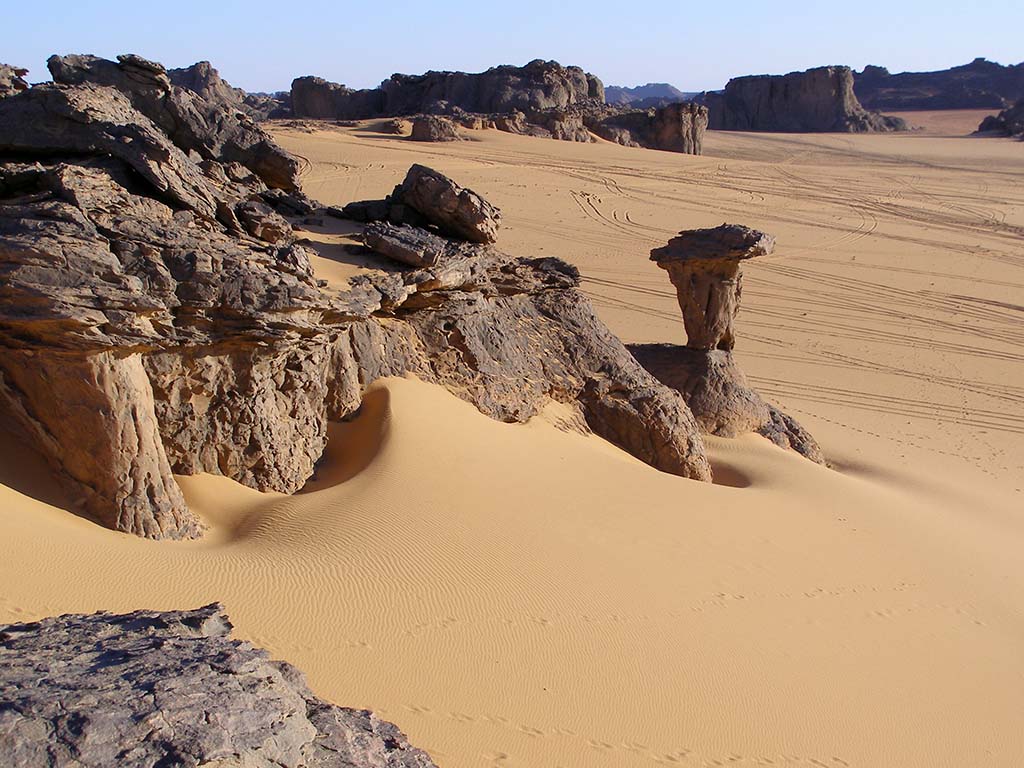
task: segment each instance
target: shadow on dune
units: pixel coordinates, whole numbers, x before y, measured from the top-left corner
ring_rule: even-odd
[[[316,466],[313,475],[298,493],[303,494],[320,491],[347,482],[365,470],[373,461],[387,440],[390,427],[390,392],[382,387],[369,389],[358,410],[346,421],[330,423],[328,427],[328,444]]]

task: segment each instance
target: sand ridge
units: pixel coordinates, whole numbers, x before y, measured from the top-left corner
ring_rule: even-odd
[[[513,253],[564,256],[578,265],[603,318],[627,341],[680,341],[683,329],[667,282],[645,251],[680,228],[735,219],[778,235],[778,253],[748,270],[737,352],[756,386],[811,427],[838,469],[818,467],[755,436],[707,442],[722,485],[702,484],[659,473],[602,441],[575,432],[570,414],[555,406],[526,425],[498,424],[438,387],[392,378],[372,386],[357,420],[331,427],[331,446],[314,482],[295,497],[259,494],[218,476],[179,478],[189,502],[212,527],[200,542],[160,543],[106,531],[46,503],[40,482],[0,488],[0,622],[93,609],[178,608],[223,600],[241,636],[303,668],[317,694],[344,705],[370,707],[397,723],[442,766],[923,766],[1016,766],[1024,741],[1018,716],[1024,707],[1022,569],[1019,289],[1024,283],[1024,256],[1015,237],[1024,225],[1024,189],[1013,143],[923,137],[710,135],[704,158],[600,145],[585,146],[484,132],[475,143],[419,146],[358,129],[278,136],[310,161],[305,188],[330,203],[385,194],[414,160],[434,165],[501,204],[506,222],[498,244]],[[361,267],[338,246],[321,254],[345,279]],[[45,479],[30,456],[19,456],[18,475]],[[18,445],[8,440],[0,454],[9,469]],[[347,234],[309,231],[340,246]]]

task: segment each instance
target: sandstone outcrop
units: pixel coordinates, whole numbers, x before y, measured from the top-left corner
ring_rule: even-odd
[[[259,121],[291,115],[290,109],[286,100],[279,95],[248,93],[242,89],[231,86],[208,61],[200,61],[188,67],[167,70],[167,74],[172,84],[192,91],[206,101],[221,104],[226,107],[244,112],[252,119]]]
[[[417,116],[413,121],[410,138],[415,141],[436,142],[461,141],[463,138],[454,122],[447,118],[434,115]]]
[[[664,107],[645,110],[607,110],[603,112],[593,112],[587,116],[586,122],[591,131],[604,139],[628,146],[635,146],[698,155],[702,154],[703,139],[708,123],[708,108],[692,102],[672,103]]]
[[[1003,110],[996,116],[986,117],[978,127],[978,132],[985,133],[992,132],[1009,136],[1024,136],[1024,99],[1022,99],[1013,106]]]
[[[0,98],[16,94],[29,88],[28,83],[23,79],[28,72],[26,69],[0,63]]]
[[[247,116],[229,108],[219,100],[209,100],[195,91],[173,85],[164,67],[134,55],[123,55],[115,62],[87,55],[51,56],[48,65],[55,83],[67,85],[89,84],[114,88],[126,97],[133,108],[151,120],[184,152],[194,151],[203,159],[239,163],[251,170],[269,187],[291,190],[298,188],[299,161],[273,142],[267,133]]]
[[[321,700],[310,691],[301,672],[285,662],[270,660],[266,651],[230,637],[232,626],[220,605],[213,604],[195,610],[91,615],[71,614],[30,623],[0,626],[0,763],[7,768],[105,768],[116,765],[155,768],[162,766],[280,766],[290,768],[435,768],[428,754],[412,746],[398,728],[368,711],[343,708]]]
[[[110,528],[153,538],[195,536],[201,528],[176,486],[175,474],[217,473],[258,489],[291,493],[302,488],[327,445],[327,424],[357,411],[365,388],[377,378],[408,373],[445,386],[496,420],[529,420],[552,399],[576,407],[590,429],[665,472],[706,480],[711,476],[697,425],[682,396],[654,380],[603,325],[578,287],[576,270],[555,259],[514,258],[492,247],[501,215],[487,200],[431,169],[415,165],[390,199],[351,206],[366,221],[385,219],[420,230],[370,230],[366,243],[386,256],[342,292],[325,289],[313,273],[309,252],[297,242],[286,216],[309,217],[316,208],[299,190],[273,189],[215,138],[206,140],[206,155],[194,150],[195,131],[164,128],[133,105],[137,101],[159,117],[158,107],[136,91],[164,93],[163,110],[184,91],[163,89],[160,65],[113,64],[130,82],[41,85],[0,101],[0,405],[0,425],[19,424],[30,447],[46,459],[80,514]],[[224,107],[217,123],[232,119]]]
[[[797,132],[862,132],[907,130],[904,120],[867,111],[858,101],[853,89],[853,74],[848,66],[830,66],[776,76],[759,75],[731,79],[722,93],[704,93],[700,99],[709,109],[709,129],[718,130]]]
[[[970,63],[939,71],[890,73],[886,68],[878,66],[866,66],[863,71],[854,73],[854,87],[856,95],[865,108],[875,110],[894,110],[1000,109],[1024,97],[1024,62],[1006,66],[977,57]]]
[[[687,339],[686,347],[666,344],[631,345],[630,350],[640,363],[661,382],[682,394],[704,432],[729,438],[747,432],[758,432],[782,447],[791,449],[818,463],[824,463],[823,455],[813,437],[793,419],[765,401],[748,384],[731,353],[735,343],[733,322],[739,308],[742,291],[742,262],[748,259],[771,254],[775,242],[772,236],[743,226],[724,224],[715,228],[684,231],[663,247],[652,250],[651,259],[668,272],[683,316]]]

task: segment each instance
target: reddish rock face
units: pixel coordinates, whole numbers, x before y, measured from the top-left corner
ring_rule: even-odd
[[[774,247],[774,237],[743,226],[724,224],[715,228],[684,231],[663,247],[651,251],[651,259],[668,272],[676,291],[688,338],[687,346],[693,349],[732,349],[735,344],[732,323],[739,309],[742,286],[741,261],[770,253]]]

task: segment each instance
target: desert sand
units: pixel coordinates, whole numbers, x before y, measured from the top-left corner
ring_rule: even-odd
[[[679,229],[737,221],[777,235],[776,254],[748,265],[736,355],[756,387],[812,430],[835,468],[821,468],[756,436],[708,441],[719,484],[702,484],[657,472],[595,437],[580,435],[559,406],[525,425],[498,424],[440,388],[400,378],[374,384],[356,421],[335,426],[325,464],[305,492],[291,497],[262,494],[213,475],[180,479],[190,503],[211,527],[205,540],[189,543],[152,542],[112,532],[65,512],[35,459],[4,435],[0,508],[0,623],[71,611],[183,608],[220,599],[243,636],[304,669],[317,694],[343,705],[369,707],[399,725],[442,766],[1016,766],[1024,749],[1024,614],[1019,597],[1024,586],[1024,387],[1020,380],[1024,338],[1024,161],[1018,141],[931,135],[769,135],[708,133],[704,157],[477,132],[466,143],[419,145],[364,128],[304,132],[283,127],[277,140],[308,161],[305,190],[328,204],[384,195],[415,161],[434,166],[501,205],[505,219],[498,245],[515,254],[558,255],[578,265],[602,317],[625,341],[684,341],[672,287],[646,254]],[[316,268],[339,286],[362,266],[342,248],[353,228],[307,226],[322,252]]]

